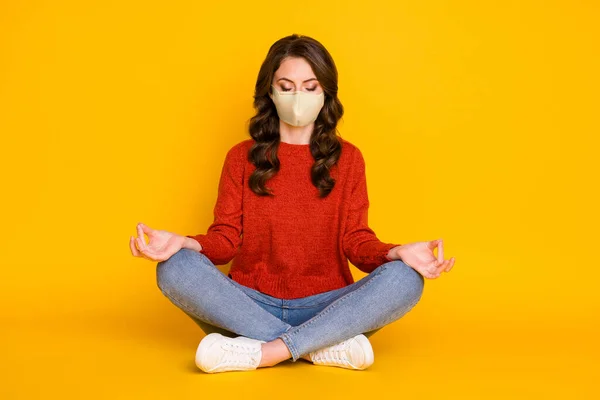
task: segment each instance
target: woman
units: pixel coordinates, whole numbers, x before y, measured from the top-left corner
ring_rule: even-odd
[[[301,358],[315,364],[362,370],[374,363],[374,353],[367,337],[406,314],[421,298],[425,278],[435,278],[452,268],[455,259],[444,260],[441,240],[406,244],[382,243],[367,223],[368,201],[364,158],[357,147],[337,135],[337,124],[344,111],[338,97],[337,69],[328,51],[315,39],[295,34],[281,39],[272,45],[260,69],[254,95],[255,116],[250,119],[249,129],[251,138],[236,144],[227,153],[221,174],[213,221],[206,234],[184,236],[150,228],[140,222],[137,226],[138,238],[129,238],[132,255],[157,261],[157,284],[164,295],[189,316],[206,332],[196,351],[196,365],[204,372],[240,371],[272,366],[291,358],[293,362]],[[348,261],[369,275],[355,283],[349,269]],[[232,261],[227,277],[215,267]],[[438,257],[432,252],[437,246]]]

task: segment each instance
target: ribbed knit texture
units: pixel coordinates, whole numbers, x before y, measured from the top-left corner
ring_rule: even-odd
[[[216,265],[224,265],[233,259],[228,276],[241,284],[280,299],[300,298],[344,287],[354,282],[349,267],[348,260],[361,271],[369,273],[382,264],[391,260],[387,258],[388,250],[401,244],[381,242],[368,224],[368,199],[364,157],[356,146],[340,138],[343,146],[339,162],[329,170],[336,183],[328,197],[319,198],[317,188],[312,184],[310,170],[314,161],[308,145],[280,142],[278,153],[281,168],[265,185],[274,192],[274,197],[257,196],[248,186],[249,177],[256,167],[246,158],[254,139],[247,139],[233,146],[226,155],[221,174],[213,221],[206,234],[186,235],[200,242],[202,253]]]

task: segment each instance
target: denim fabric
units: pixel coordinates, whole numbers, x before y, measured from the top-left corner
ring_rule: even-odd
[[[363,278],[345,287],[297,299],[280,299],[239,284],[223,273],[203,254],[185,247],[166,260],[157,263],[157,285],[167,298],[196,322],[205,333],[217,332],[229,337],[244,336],[261,340],[270,341],[281,338],[290,350],[294,362],[305,354],[340,342],[361,333],[368,337],[390,323],[399,319],[414,307],[421,298],[424,286],[424,279],[421,274],[398,259],[381,265]]]

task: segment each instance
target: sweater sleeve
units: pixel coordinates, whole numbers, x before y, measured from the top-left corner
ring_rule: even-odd
[[[343,237],[343,248],[346,256],[350,262],[360,270],[367,273],[371,272],[379,266],[387,262],[391,261],[387,256],[388,251],[392,248],[401,244],[385,243],[379,240],[374,232],[368,225],[368,213],[369,203],[366,180],[366,173],[365,162],[362,153],[356,147],[353,165],[354,170],[351,178],[352,182],[351,197],[348,201],[349,205],[348,216]]]
[[[216,265],[223,265],[231,261],[236,254],[241,243],[242,225],[242,200],[244,165],[244,155],[241,147],[235,146],[227,152],[220,177],[217,200],[213,210],[214,220],[207,230],[207,234],[185,235],[198,241],[202,247],[201,253],[205,255]]]

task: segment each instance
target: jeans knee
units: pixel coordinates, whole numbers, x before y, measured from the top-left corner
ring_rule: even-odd
[[[171,291],[186,280],[191,268],[198,263],[193,263],[192,258],[197,251],[185,248],[182,248],[166,260],[157,263],[156,272],[157,285],[161,291],[166,292]]]
[[[400,260],[395,260],[386,264],[386,269],[392,280],[403,293],[405,298],[410,298],[415,305],[418,302],[422,296],[424,288],[424,277],[416,270]]]

